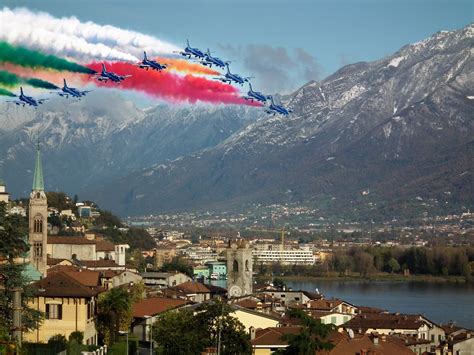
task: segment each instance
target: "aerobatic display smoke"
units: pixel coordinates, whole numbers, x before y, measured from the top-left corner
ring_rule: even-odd
[[[0,11],[0,40],[15,44],[37,49],[50,54],[74,58],[85,61],[96,60],[123,61],[136,62],[142,55],[144,49],[151,56],[157,55],[170,54],[180,49],[178,47],[154,37],[108,25],[99,25],[92,22],[82,22],[73,17],[56,18],[44,12],[36,13],[24,8],[12,9],[5,7]]]
[[[24,84],[32,86],[32,87],[48,89],[58,89],[58,87],[52,83],[40,79],[34,78],[29,78],[21,77],[15,74],[8,72],[4,71],[0,71],[0,85],[9,87],[13,87],[18,86]]]
[[[214,80],[208,77],[221,75],[218,70],[202,65],[198,59],[185,59],[175,54],[180,48],[152,36],[111,26],[98,25],[92,22],[82,22],[74,17],[56,18],[46,13],[34,12],[24,8],[12,9],[5,7],[0,10],[0,85],[8,88],[23,85],[30,85],[37,88],[56,89],[66,79],[70,85],[81,87],[86,85],[136,91],[173,103],[192,103],[199,102],[263,106],[259,103],[245,100],[241,95],[240,88]],[[97,81],[97,74],[101,72],[103,63],[107,64],[107,71],[121,75],[132,75],[117,83],[110,81]],[[167,66],[163,71],[157,71],[149,68],[140,68],[145,50],[149,57]]]
[[[163,57],[159,57],[155,59],[161,64],[168,64],[167,69],[190,74],[218,75],[219,75],[219,72],[211,68],[209,68],[200,64],[194,63],[190,63],[184,59],[168,58]]]
[[[5,42],[0,42],[0,63],[12,63],[26,67],[42,67],[60,70],[82,73],[94,73],[91,69],[70,61],[51,55],[46,55],[40,52],[20,47],[15,47]]]
[[[15,97],[17,96],[13,93],[5,89],[1,88],[0,89],[0,96],[4,96]]]
[[[172,102],[183,102],[194,103],[198,101],[212,103],[241,104],[246,105],[261,106],[257,103],[248,102],[240,96],[238,89],[230,85],[200,77],[189,75],[182,76],[164,71],[160,72],[152,71],[146,71],[128,63],[119,63],[106,63],[107,70],[122,75],[133,75],[118,84],[113,82],[101,83],[95,84],[99,86],[118,88],[119,87],[126,89],[143,92],[151,96],[163,99]],[[96,71],[101,71],[101,63],[92,63],[87,66]],[[88,78],[89,82],[94,79]]]

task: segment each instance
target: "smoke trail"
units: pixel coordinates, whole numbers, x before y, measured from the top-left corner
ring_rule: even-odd
[[[0,95],[3,96],[16,97],[16,95],[9,91],[5,89],[1,88],[0,89]]]
[[[117,60],[135,62],[145,49],[151,55],[168,54],[178,50],[178,47],[153,37],[136,32],[121,29],[117,27],[98,25],[92,22],[81,22],[75,17],[56,18],[44,12],[36,13],[24,8],[10,10],[5,6],[0,12],[0,40],[5,40],[11,43],[19,44],[61,56],[71,57],[81,60]]]
[[[160,63],[164,64],[164,63],[168,64],[168,68],[175,71],[193,74],[215,75],[219,75],[219,72],[217,71],[202,65],[201,64],[191,63],[186,60],[173,58],[159,57],[155,59]]]
[[[37,51],[30,50],[22,47],[15,47],[5,42],[0,42],[0,63],[7,62],[13,63],[27,67],[41,67],[52,68],[58,70],[64,70],[74,72],[85,73],[90,74],[94,72],[88,68],[83,66],[52,55],[46,55]]]
[[[40,79],[34,78],[27,78],[21,77],[15,74],[4,71],[0,71],[0,85],[11,87],[18,86],[22,84],[26,84],[38,88],[53,89],[57,89],[57,86],[49,82]]]
[[[161,72],[151,71],[145,71],[127,63],[107,63],[107,70],[122,75],[133,75],[119,84],[111,83],[96,83],[96,85],[117,88],[139,91],[171,102],[183,102],[194,103],[198,101],[210,103],[242,104],[246,105],[261,106],[257,103],[248,102],[241,97],[238,89],[230,85],[200,77],[190,75],[182,76],[165,71]],[[93,63],[87,66],[95,70],[100,70],[101,63]],[[90,83],[91,78],[85,79]]]
[[[83,83],[83,81],[79,78],[85,74],[74,73],[59,71],[47,68],[34,68],[24,67],[17,65],[9,63],[0,63],[0,69],[17,75],[23,77],[32,77],[40,79],[60,85],[65,77],[68,81],[68,83],[74,85]]]

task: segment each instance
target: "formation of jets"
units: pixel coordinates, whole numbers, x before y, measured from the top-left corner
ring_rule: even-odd
[[[58,94],[59,96],[69,98],[69,96],[76,98],[80,98],[86,95],[86,94],[91,91],[82,91],[72,87],[69,87],[67,84],[66,79],[62,79],[64,84],[60,92],[53,92]]]
[[[186,40],[186,47],[181,51],[176,53],[189,59],[195,59],[202,65],[211,67],[214,66],[221,69],[226,69],[226,72],[213,79],[229,84],[238,84],[242,86],[247,82],[250,86],[246,96],[243,96],[244,99],[253,102],[261,102],[264,106],[265,112],[274,115],[289,115],[292,111],[280,104],[275,104],[273,96],[264,94],[254,90],[250,82],[251,77],[244,77],[238,74],[231,72],[229,67],[230,61],[226,61],[211,55],[209,48],[205,52],[199,49],[190,46],[189,40]],[[102,71],[95,73],[92,77],[101,82],[106,82],[110,81],[114,83],[119,84],[132,75],[121,75],[107,70],[106,65],[102,63]],[[143,60],[134,65],[142,69],[161,72],[167,68],[167,64],[160,63],[156,60],[149,59],[145,50]],[[82,91],[68,86],[64,78],[64,84],[60,91],[55,91],[59,96],[68,98],[71,97],[79,99],[87,94],[90,91]],[[37,99],[24,95],[22,87],[20,90],[20,94],[17,101],[8,101],[20,105],[27,105],[36,107],[48,99]]]
[[[167,68],[167,65],[165,64],[161,64],[158,62],[157,61],[148,59],[147,56],[146,52],[144,50],[144,59],[138,64],[136,65],[140,68],[148,70],[150,69],[154,70],[161,71]]]
[[[213,79],[229,84],[235,83],[243,86],[247,81],[249,85],[249,90],[246,96],[243,96],[244,99],[253,102],[257,101],[265,105],[265,112],[276,116],[277,114],[286,116],[293,112],[282,105],[275,104],[273,96],[267,95],[257,91],[254,91],[250,82],[251,77],[244,77],[238,74],[231,72],[229,67],[230,61],[225,61],[217,57],[212,56],[209,49],[205,52],[197,48],[190,46],[189,40],[186,40],[186,46],[183,51],[177,52],[181,55],[190,59],[197,59],[202,65],[211,67],[214,66],[222,69],[226,68],[226,73]]]
[[[45,101],[48,99],[36,99],[30,96],[25,95],[23,92],[23,88],[21,86],[20,88],[20,94],[18,97],[19,100],[11,101],[6,101],[9,102],[14,103],[17,105],[22,105],[23,107],[26,105],[30,106],[37,107]]]
[[[94,74],[93,77],[100,81],[108,82],[109,80],[117,84],[129,77],[132,75],[121,75],[111,72],[107,71],[105,64],[102,64],[102,71],[99,73]]]

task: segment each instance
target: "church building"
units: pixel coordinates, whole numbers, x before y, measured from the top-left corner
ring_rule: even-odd
[[[34,266],[45,278],[47,273],[47,223],[48,211],[47,198],[44,189],[44,183],[41,159],[40,148],[38,143],[36,151],[35,168],[32,189],[30,196],[29,207],[29,236],[30,254],[29,252],[30,264]]]

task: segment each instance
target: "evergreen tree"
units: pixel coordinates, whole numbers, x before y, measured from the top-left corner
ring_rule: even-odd
[[[330,350],[335,346],[326,340],[330,333],[335,327],[331,324],[324,324],[319,320],[314,319],[299,309],[294,309],[290,311],[290,317],[299,319],[301,323],[301,331],[297,334],[285,334],[282,339],[288,341],[288,346],[285,348],[274,352],[275,355],[313,355],[322,350]]]
[[[43,318],[42,313],[27,306],[27,299],[32,296],[32,289],[27,287],[30,280],[26,279],[22,272],[25,269],[23,264],[18,263],[26,254],[29,250],[29,246],[26,241],[28,228],[26,218],[18,215],[6,215],[6,203],[0,203],[0,260],[5,261],[0,264],[0,271],[3,281],[2,287],[5,288],[6,292],[0,292],[0,330],[0,334],[6,335],[11,330],[13,315],[13,296],[12,289],[18,287],[23,288],[22,306],[23,310],[22,315],[22,324],[24,328],[31,331],[39,326]]]

